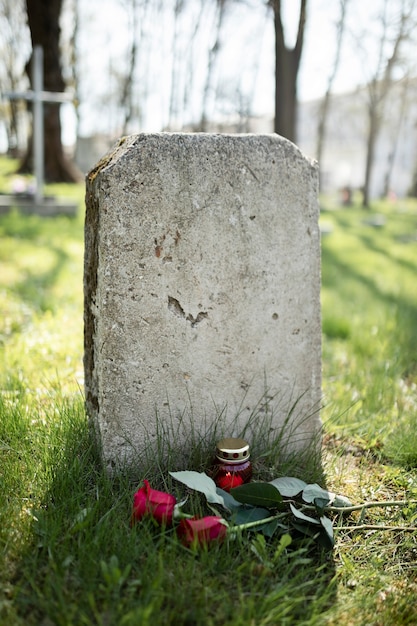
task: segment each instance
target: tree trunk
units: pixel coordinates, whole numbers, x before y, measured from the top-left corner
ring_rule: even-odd
[[[199,131],[203,132],[207,132],[208,126],[208,114],[207,110],[210,92],[212,85],[213,74],[215,63],[221,47],[221,34],[227,0],[216,0],[216,6],[217,14],[215,30],[215,40],[212,46],[209,50],[206,79],[203,94],[202,108]]]
[[[409,192],[409,196],[413,198],[417,198],[417,161],[414,166],[411,186]]]
[[[387,198],[391,191],[391,182],[395,160],[398,148],[401,130],[407,107],[407,96],[409,84],[408,75],[402,82],[401,99],[398,115],[391,139],[391,143],[392,147],[387,160],[387,167],[384,179],[383,197]]]
[[[414,1],[408,6],[402,3],[397,29],[394,35],[390,32],[391,21],[387,11],[390,0],[385,0],[381,17],[382,30],[379,45],[379,52],[378,63],[372,79],[368,84],[369,100],[368,104],[369,126],[367,141],[365,176],[362,207],[366,209],[370,209],[370,185],[376,145],[384,114],[384,108],[387,97],[394,83],[393,78],[394,71],[401,61],[400,50],[403,43],[410,38],[415,23],[411,18],[414,5]],[[390,57],[385,56],[386,45],[389,40],[393,41]]]
[[[131,38],[128,53],[128,68],[127,73],[123,81],[120,96],[120,104],[123,110],[124,117],[122,127],[122,135],[127,135],[129,131],[129,127],[134,115],[134,81],[136,70],[138,51],[138,24],[139,20],[138,15],[139,6],[136,0],[133,0],[130,8],[131,12],[130,16],[131,20]]]
[[[340,0],[340,17],[337,26],[337,33],[336,52],[333,67],[328,80],[325,96],[321,102],[319,112],[319,119],[317,137],[316,156],[319,166],[321,165],[326,135],[326,130],[327,120],[330,104],[331,95],[333,84],[337,74],[340,62],[342,44],[345,27],[346,9],[348,0]],[[323,179],[321,166],[319,169],[319,187],[322,191]]]
[[[374,162],[375,151],[378,135],[380,123],[378,111],[375,106],[369,106],[369,129],[367,141],[365,175],[362,204],[363,208],[368,209],[370,208],[370,187],[372,167]]]
[[[44,91],[62,92],[65,88],[60,61],[60,52],[59,48],[60,32],[59,22],[62,5],[62,0],[27,0],[26,4],[28,20],[33,48],[37,45],[42,46],[44,51]],[[75,182],[81,180],[82,176],[75,167],[66,157],[64,153],[61,139],[60,104],[44,104],[44,129],[45,161],[44,168],[46,182]],[[33,136],[29,140],[28,150],[20,165],[20,172],[33,172]],[[31,82],[31,65],[33,57],[33,53],[25,68]]]
[[[276,87],[275,94],[275,114],[274,131],[292,141],[296,141],[297,101],[297,80],[302,51],[306,18],[306,10],[307,0],[301,0],[297,38],[294,48],[286,48],[284,30],[281,15],[281,0],[269,0],[274,12],[275,38],[275,59],[276,63],[275,74]]]

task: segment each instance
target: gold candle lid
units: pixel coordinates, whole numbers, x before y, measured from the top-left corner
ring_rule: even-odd
[[[238,438],[226,438],[216,443],[216,455],[219,460],[232,464],[236,464],[244,462],[248,460],[250,456],[249,445],[245,440]]]

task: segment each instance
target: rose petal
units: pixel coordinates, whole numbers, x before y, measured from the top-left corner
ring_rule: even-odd
[[[208,516],[199,519],[195,518],[181,520],[181,521],[177,528],[177,533],[182,542],[187,546],[198,545],[206,545],[213,541],[217,540],[221,541],[227,535],[227,526],[222,518],[215,516]]]
[[[171,524],[174,510],[176,502],[176,498],[170,494],[152,489],[148,481],[144,479],[144,486],[137,491],[134,495],[134,500],[132,517],[132,521],[140,521],[145,515],[150,515],[160,524]]]

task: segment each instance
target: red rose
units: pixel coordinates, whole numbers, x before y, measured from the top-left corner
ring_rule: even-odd
[[[225,491],[229,492],[231,488],[237,487],[243,484],[244,482],[242,478],[239,474],[232,472],[227,472],[226,474],[221,476],[216,479],[217,486]]]
[[[227,532],[227,527],[224,521],[221,517],[212,516],[208,516],[200,519],[192,518],[186,519],[182,519],[177,528],[177,533],[183,543],[188,546],[195,545],[206,545],[215,540],[222,540],[225,536]]]
[[[155,490],[151,488],[148,481],[144,479],[144,486],[137,491],[134,495],[134,501],[132,517],[132,522],[139,521],[146,515],[150,515],[160,524],[171,524],[176,501],[175,497],[167,493]]]

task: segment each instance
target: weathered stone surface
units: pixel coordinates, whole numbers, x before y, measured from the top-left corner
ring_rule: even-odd
[[[294,401],[300,399],[286,426],[292,449],[304,448],[320,430],[319,408],[321,391],[320,258],[317,191],[317,166],[304,157],[295,145],[276,135],[161,134],[140,134],[123,139],[87,177],[85,250],[85,376],[87,407],[100,432],[104,456],[109,466],[134,458],[156,436],[157,420],[174,420],[191,409],[196,431],[224,409],[231,420],[239,412],[242,425],[264,396],[279,396],[273,426],[282,426]]]

